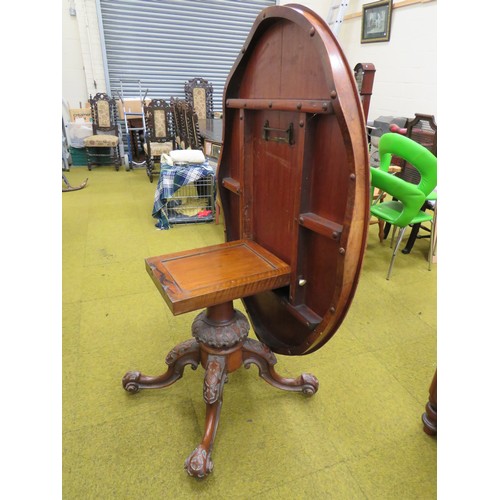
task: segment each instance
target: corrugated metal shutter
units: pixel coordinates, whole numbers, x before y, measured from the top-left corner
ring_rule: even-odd
[[[277,3],[270,0],[253,0],[248,1],[228,0],[99,0],[109,82],[108,92],[122,89],[124,98],[139,97],[139,79],[143,93],[148,89],[148,97],[161,98],[184,97],[184,82],[196,77],[205,78],[214,85],[214,111],[222,110],[222,100],[223,88],[228,74],[259,12],[264,8]]]

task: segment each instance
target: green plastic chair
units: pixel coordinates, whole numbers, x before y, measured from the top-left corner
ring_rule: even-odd
[[[370,167],[372,188],[376,187],[394,197],[396,200],[371,205],[371,211],[372,215],[393,225],[399,227],[399,231],[386,279],[390,279],[395,258],[406,229],[408,225],[431,221],[431,246],[429,254],[429,270],[431,270],[432,256],[434,252],[434,232],[433,215],[420,210],[427,198],[437,186],[437,158],[423,146],[405,136],[394,133],[387,133],[382,136],[379,143],[380,164],[379,168]],[[391,163],[392,155],[402,158],[413,165],[420,173],[421,179],[418,185],[413,184],[393,175],[389,174],[388,170]]]

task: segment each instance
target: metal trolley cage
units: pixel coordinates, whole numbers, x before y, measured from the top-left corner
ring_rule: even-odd
[[[168,220],[170,224],[180,224],[207,223],[215,220],[215,175],[209,175],[181,187],[167,201],[162,209],[162,213]]]
[[[123,82],[120,78],[120,91],[115,91],[118,95],[118,97],[122,104],[124,119],[125,129],[127,140],[127,155],[128,161],[126,165],[126,169],[127,171],[136,167],[146,167],[146,159],[140,162],[134,161],[133,157],[132,136],[134,139],[139,146],[140,142],[139,138],[141,131],[144,135],[146,128],[144,110],[144,105],[148,90],[143,94],[141,80],[138,80],[139,96],[141,103],[141,113],[127,111],[125,104],[125,99],[123,91]],[[129,120],[134,118],[141,118],[142,122],[142,127],[129,127]]]

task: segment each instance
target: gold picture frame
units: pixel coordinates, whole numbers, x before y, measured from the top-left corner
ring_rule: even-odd
[[[383,0],[363,5],[362,24],[361,43],[371,43],[376,42],[389,41],[390,37],[392,10],[392,0]]]

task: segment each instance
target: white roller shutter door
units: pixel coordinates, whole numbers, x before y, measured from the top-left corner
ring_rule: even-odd
[[[161,98],[184,97],[184,83],[194,77],[205,78],[214,85],[214,111],[222,110],[222,97],[224,83],[258,13],[264,8],[277,3],[269,0],[240,1],[234,0],[98,0],[98,5],[107,71],[108,92],[114,93],[122,88],[124,98],[139,97],[139,79],[143,93],[148,89],[148,97]]]

